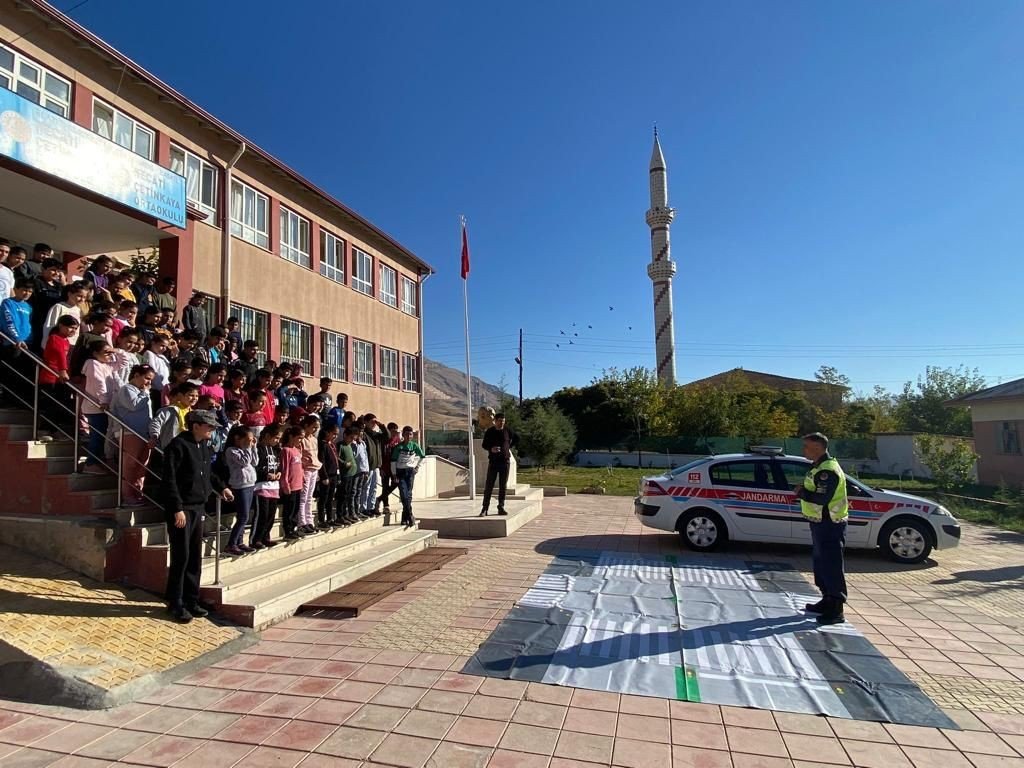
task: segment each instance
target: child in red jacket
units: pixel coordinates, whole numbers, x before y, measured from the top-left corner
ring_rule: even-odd
[[[79,332],[79,321],[72,316],[66,315],[60,317],[48,337],[43,350],[43,361],[52,372],[43,367],[39,373],[39,382],[40,386],[39,399],[40,408],[39,439],[43,441],[52,440],[52,433],[63,432],[69,436],[74,414],[72,395],[67,386],[70,376],[71,337]]]

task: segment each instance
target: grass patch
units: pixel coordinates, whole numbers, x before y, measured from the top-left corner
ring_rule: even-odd
[[[924,479],[900,479],[894,476],[866,475],[857,477],[865,485],[922,496],[944,506],[959,519],[973,523],[996,526],[1006,530],[1024,533],[1024,498],[1021,494],[986,486],[967,486],[955,496],[942,493],[932,481]],[[602,468],[561,466],[543,469],[533,468],[519,468],[517,476],[520,482],[536,486],[565,486],[569,493],[579,493],[583,488],[599,486],[604,488],[607,495],[632,497],[636,495],[642,477],[658,474],[658,469],[617,467]]]

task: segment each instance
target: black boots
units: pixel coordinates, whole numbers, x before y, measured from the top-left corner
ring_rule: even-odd
[[[843,611],[844,604],[840,601],[827,598],[823,598],[816,603],[805,605],[805,611],[812,613],[818,614],[816,618],[817,623],[824,626],[844,623],[845,619]]]

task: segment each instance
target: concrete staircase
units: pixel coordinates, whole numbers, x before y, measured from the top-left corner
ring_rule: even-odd
[[[169,553],[162,511],[152,507],[116,508],[116,478],[75,473],[72,441],[32,442],[29,415],[21,411],[0,409],[0,458],[9,469],[0,475],[0,542],[61,563],[98,580],[134,584],[161,595],[165,587]],[[241,557],[222,557],[219,584],[214,584],[214,559],[217,537],[226,545],[227,532],[212,533],[205,538],[202,596],[222,614],[244,626],[262,628],[291,615],[297,607],[311,599],[358,579],[434,544],[437,532],[386,524],[384,518],[376,518],[336,531],[321,533]],[[222,521],[230,526],[234,516],[225,513]],[[273,537],[283,535],[278,523]]]
[[[206,550],[203,562],[202,598],[221,614],[242,625],[260,629],[290,616],[299,606],[313,598],[343,586],[434,544],[438,535],[434,532],[384,524],[383,518],[374,518],[351,526],[289,542],[281,541],[276,547],[237,557],[223,556],[220,563],[220,583],[215,583],[214,533],[204,538]],[[135,580],[152,591],[163,591],[169,557],[165,525],[138,526],[140,567]],[[279,540],[283,534],[279,522],[273,536]],[[221,545],[226,544],[227,532],[220,532]],[[230,524],[230,515],[223,518]]]
[[[479,517],[483,494],[478,492],[475,500],[468,499],[468,487],[463,495],[445,494],[433,499],[418,501],[415,508],[420,527],[437,531],[441,538],[499,538],[508,536],[540,515],[543,510],[544,490],[525,484],[516,484],[514,491],[510,488],[507,494],[505,507],[508,516],[498,516],[496,496],[492,498],[488,517]]]

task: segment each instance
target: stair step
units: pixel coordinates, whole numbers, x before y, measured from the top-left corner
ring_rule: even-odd
[[[296,575],[313,571],[366,549],[373,548],[410,530],[400,526],[382,527],[379,521],[368,521],[364,524],[376,522],[376,526],[358,531],[349,536],[336,538],[331,534],[319,534],[277,546],[271,550],[239,557],[224,556],[221,561],[221,573],[222,587],[233,601],[240,597]],[[204,581],[207,575],[212,583],[213,558],[204,558]]]
[[[437,539],[433,531],[406,530],[396,527],[400,534],[368,548],[356,551],[343,546],[340,558],[312,570],[303,571],[271,584],[260,584],[258,588],[239,596],[229,588],[222,591],[222,612],[245,625],[260,629],[291,616],[298,607],[319,596],[357,580],[432,545]],[[213,590],[204,586],[204,593]]]

